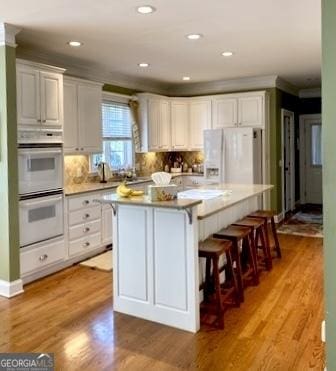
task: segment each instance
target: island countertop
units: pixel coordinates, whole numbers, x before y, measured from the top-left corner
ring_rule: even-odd
[[[103,196],[101,199],[95,201],[105,204],[117,204],[137,206],[144,206],[158,208],[169,208],[178,210],[182,210],[191,208],[202,203],[202,200],[188,199],[177,199],[169,201],[151,201],[147,195],[141,196],[121,197],[114,193]]]
[[[98,200],[100,203],[109,204],[120,204],[127,205],[166,208],[170,208],[180,210],[191,208],[197,205],[198,209],[197,215],[199,220],[204,219],[234,205],[250,198],[260,195],[266,191],[270,190],[274,187],[271,185],[260,185],[254,184],[250,185],[246,184],[233,184],[219,183],[221,184],[197,186],[193,187],[193,189],[207,190],[215,190],[232,191],[231,193],[210,199],[205,200],[199,199],[178,199],[170,201],[151,201],[147,195],[133,197],[123,198],[114,193],[109,194]]]

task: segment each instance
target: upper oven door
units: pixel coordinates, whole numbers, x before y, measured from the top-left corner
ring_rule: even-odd
[[[19,148],[18,153],[19,183],[19,194],[22,195],[58,190],[63,188],[63,163],[62,148],[51,148]]]

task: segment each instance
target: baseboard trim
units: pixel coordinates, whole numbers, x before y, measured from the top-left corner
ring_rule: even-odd
[[[6,297],[7,298],[11,298],[24,292],[23,287],[23,282],[20,278],[18,280],[11,282],[0,280],[0,296]]]
[[[284,218],[284,212],[283,212],[279,213],[279,214],[275,216],[275,221],[277,224],[282,222]]]

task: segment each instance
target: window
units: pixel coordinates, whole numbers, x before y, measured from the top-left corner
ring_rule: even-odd
[[[109,101],[104,101],[102,104],[102,120],[103,150],[103,154],[96,154],[92,156],[92,169],[96,170],[98,164],[102,161],[106,162],[112,170],[125,169],[133,167],[133,150],[132,131],[131,116],[129,106],[126,104]]]
[[[312,125],[311,126],[311,146],[312,144],[311,151],[311,164],[314,166],[322,166],[322,161],[321,140],[321,124],[314,124]]]

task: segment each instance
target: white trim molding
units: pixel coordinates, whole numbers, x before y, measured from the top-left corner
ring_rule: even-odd
[[[20,278],[18,280],[10,282],[4,280],[0,280],[0,296],[6,297],[7,298],[11,298],[24,292],[23,287],[23,282]]]
[[[320,98],[321,96],[321,88],[315,88],[311,89],[301,89],[299,92],[299,97],[302,98]]]
[[[9,24],[5,23],[0,23],[0,46],[4,46],[5,45],[10,46],[16,48],[17,44],[16,43],[15,37],[18,32],[20,32],[21,29]]]

